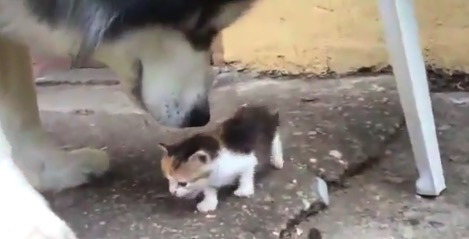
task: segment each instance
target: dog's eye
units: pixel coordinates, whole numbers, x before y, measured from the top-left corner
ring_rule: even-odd
[[[186,182],[178,182],[178,186],[183,187],[185,187],[189,184]]]

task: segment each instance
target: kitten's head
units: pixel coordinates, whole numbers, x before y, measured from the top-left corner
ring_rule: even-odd
[[[206,187],[208,183],[208,178],[210,175],[214,159],[217,156],[220,145],[217,139],[210,136],[198,134],[173,145],[158,144],[164,153],[161,160],[161,168],[164,176],[169,182],[169,190],[171,194],[177,197],[194,197]]]

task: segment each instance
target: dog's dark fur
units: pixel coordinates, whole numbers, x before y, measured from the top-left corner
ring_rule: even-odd
[[[257,0],[0,0],[0,173],[0,223],[0,238],[24,238],[27,234],[36,233],[35,238],[72,239],[76,238],[68,226],[52,212],[38,191],[58,191],[87,183],[90,175],[99,176],[108,170],[110,161],[105,152],[86,148],[72,152],[65,152],[48,139],[47,133],[42,129],[32,75],[30,52],[31,48],[36,54],[44,54],[62,57],[73,57],[79,60],[91,58],[108,66],[117,76],[124,91],[132,101],[148,112],[159,124],[177,128],[203,126],[210,120],[210,108],[208,96],[213,83],[213,74],[210,64],[210,45],[219,32],[237,20]],[[26,218],[17,215],[34,215]]]
[[[93,58],[106,64],[118,74],[125,82],[124,86],[132,100],[153,115],[156,120],[165,125],[183,127],[205,125],[209,119],[208,93],[212,78],[202,71],[202,64],[208,65],[211,58],[204,59],[216,35],[232,23],[251,7],[255,0],[0,0],[0,37],[6,37],[15,42],[21,43],[33,49],[61,56],[72,56],[80,60]],[[161,78],[177,77],[179,79],[162,79],[166,81],[180,83],[187,80],[193,84],[202,84],[192,88],[193,93],[181,86],[172,94],[181,99],[170,99],[168,94],[162,102],[153,95],[161,93],[146,89],[144,85],[151,80],[142,79],[149,71],[149,64],[157,64],[164,70],[174,67],[170,77],[161,72]],[[158,68],[150,72],[158,80]],[[184,72],[184,65],[192,72]],[[192,94],[188,100],[183,94]],[[163,66],[165,60],[169,66]],[[184,101],[181,105],[178,100]],[[148,102],[156,100],[160,102]]]
[[[154,25],[165,27],[182,32],[196,49],[207,50],[216,34],[223,28],[227,26],[227,22],[222,23],[223,14],[233,14],[232,18],[236,18],[246,10],[253,1],[249,0],[41,0],[25,0],[27,6],[38,20],[53,27],[62,26],[81,32],[84,38],[83,51],[88,52],[96,47],[102,41],[112,41],[130,31]],[[229,9],[230,5],[238,9]],[[229,13],[225,11],[234,11]]]

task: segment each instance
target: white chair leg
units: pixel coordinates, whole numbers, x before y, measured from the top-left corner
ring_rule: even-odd
[[[417,168],[419,173],[419,177],[416,183],[417,194],[428,196],[437,196],[446,188],[441,161],[433,115],[425,67],[419,42],[417,22],[414,15],[413,4],[413,0],[379,0],[379,11],[384,27],[385,39],[389,56],[397,82],[397,86],[412,146]]]

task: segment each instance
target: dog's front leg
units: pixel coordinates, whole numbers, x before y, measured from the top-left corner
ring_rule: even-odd
[[[76,237],[73,232],[67,225],[67,224],[52,212],[48,204],[44,199],[28,182],[22,173],[16,166],[12,158],[11,148],[0,126],[0,215],[0,238],[17,239],[27,239],[31,238],[46,239],[75,239]]]
[[[109,168],[109,160],[105,152],[93,149],[81,149],[66,153],[54,144],[43,129],[40,121],[36,95],[32,78],[31,63],[28,48],[0,36],[0,120],[3,131],[12,149],[13,160],[32,186],[41,191],[56,191],[80,185],[87,182],[90,175],[100,175]]]
[[[59,190],[79,185],[86,182],[89,174],[98,174],[107,170],[109,163],[107,155],[100,151],[88,149],[68,153],[61,150],[53,144],[41,127],[34,85],[32,80],[31,65],[28,48],[0,36],[0,178],[0,238],[11,239],[40,238],[66,239],[75,237],[67,225],[53,213],[44,199],[36,190]],[[32,235],[36,233],[36,238]]]

